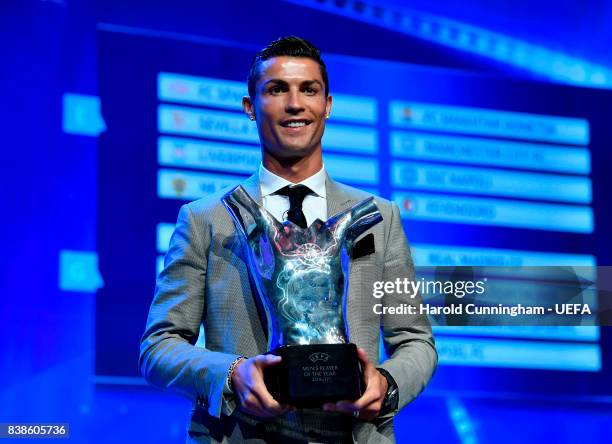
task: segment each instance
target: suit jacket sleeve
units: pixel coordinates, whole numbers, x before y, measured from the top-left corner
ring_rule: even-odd
[[[398,385],[399,393],[398,410],[402,408],[416,398],[430,380],[437,365],[437,354],[430,324],[424,315],[383,315],[381,321],[384,347],[389,358],[378,366],[388,371]],[[415,276],[414,267],[404,231],[402,226],[398,206],[392,202],[390,226],[385,248],[383,281],[394,281],[398,278],[407,278],[413,280]],[[415,298],[411,299],[405,295],[385,295],[383,299],[383,305],[397,305],[401,303],[406,303],[414,306],[418,309],[422,301],[418,293]]]
[[[239,356],[215,351],[195,346],[206,307],[205,283],[207,266],[207,257],[210,246],[210,230],[203,218],[195,218],[188,204],[181,207],[176,227],[170,242],[169,250],[165,258],[165,267],[158,277],[154,299],[151,306],[147,322],[146,330],[141,341],[139,365],[141,373],[147,381],[156,386],[173,390],[197,402],[199,406],[207,407],[210,415],[219,417],[223,406],[223,390],[230,365]]]

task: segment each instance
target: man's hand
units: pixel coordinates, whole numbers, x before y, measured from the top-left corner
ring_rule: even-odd
[[[264,381],[264,369],[269,366],[278,364],[282,359],[281,357],[269,354],[267,355],[258,355],[252,358],[240,361],[236,366],[231,376],[234,393],[239,402],[241,409],[247,413],[259,417],[272,417],[284,414],[288,411],[292,410],[292,407],[278,403],[267,390]]]
[[[387,379],[370,363],[365,352],[362,348],[358,348],[358,356],[361,362],[366,386],[364,394],[358,399],[354,401],[343,400],[336,403],[327,403],[323,405],[323,409],[327,411],[335,411],[355,416],[356,411],[358,418],[366,421],[374,419],[380,412],[388,387]]]

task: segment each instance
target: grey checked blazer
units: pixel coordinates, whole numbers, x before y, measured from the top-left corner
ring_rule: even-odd
[[[238,410],[234,399],[222,393],[230,365],[239,355],[252,356],[266,352],[267,340],[249,278],[241,241],[235,230],[233,222],[220,200],[227,189],[182,206],[165,261],[165,269],[160,273],[141,346],[139,364],[141,373],[151,384],[178,392],[193,400],[194,406],[187,442],[202,443],[276,442],[264,434],[271,430],[285,442],[323,441],[335,439],[325,434],[337,424],[348,421],[353,442],[376,443],[394,442],[392,414],[367,422],[316,411],[298,411],[265,423]],[[413,400],[428,383],[437,364],[437,355],[430,327],[425,318],[373,314],[373,303],[387,303],[387,297],[379,300],[372,297],[373,282],[415,277],[413,264],[396,204],[380,198],[376,198],[383,221],[364,233],[374,235],[375,252],[351,261],[347,312],[350,340],[365,350],[371,362],[378,363],[381,330],[388,359],[378,366],[389,372],[398,384],[400,409]],[[370,195],[361,191],[338,183],[326,177],[328,216],[332,216]],[[257,173],[241,184],[257,202],[262,203]],[[200,325],[204,326],[206,348],[196,347]],[[418,298],[404,302],[418,304]]]

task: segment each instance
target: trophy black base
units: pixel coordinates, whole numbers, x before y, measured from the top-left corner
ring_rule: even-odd
[[[317,344],[284,346],[268,352],[282,357],[282,361],[278,364],[265,368],[264,378],[267,388],[274,398],[280,402],[303,408],[311,408],[320,407],[327,402],[335,402],[341,400],[355,400],[363,394],[363,386],[362,375],[356,344]]]

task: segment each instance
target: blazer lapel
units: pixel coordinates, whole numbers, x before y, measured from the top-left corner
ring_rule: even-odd
[[[327,203],[327,217],[329,218],[348,208],[357,201],[353,198],[342,189],[337,182],[336,182],[327,174],[326,181]]]
[[[241,183],[241,184],[245,190],[259,205],[263,204],[259,182],[259,174],[257,170],[255,173]]]

